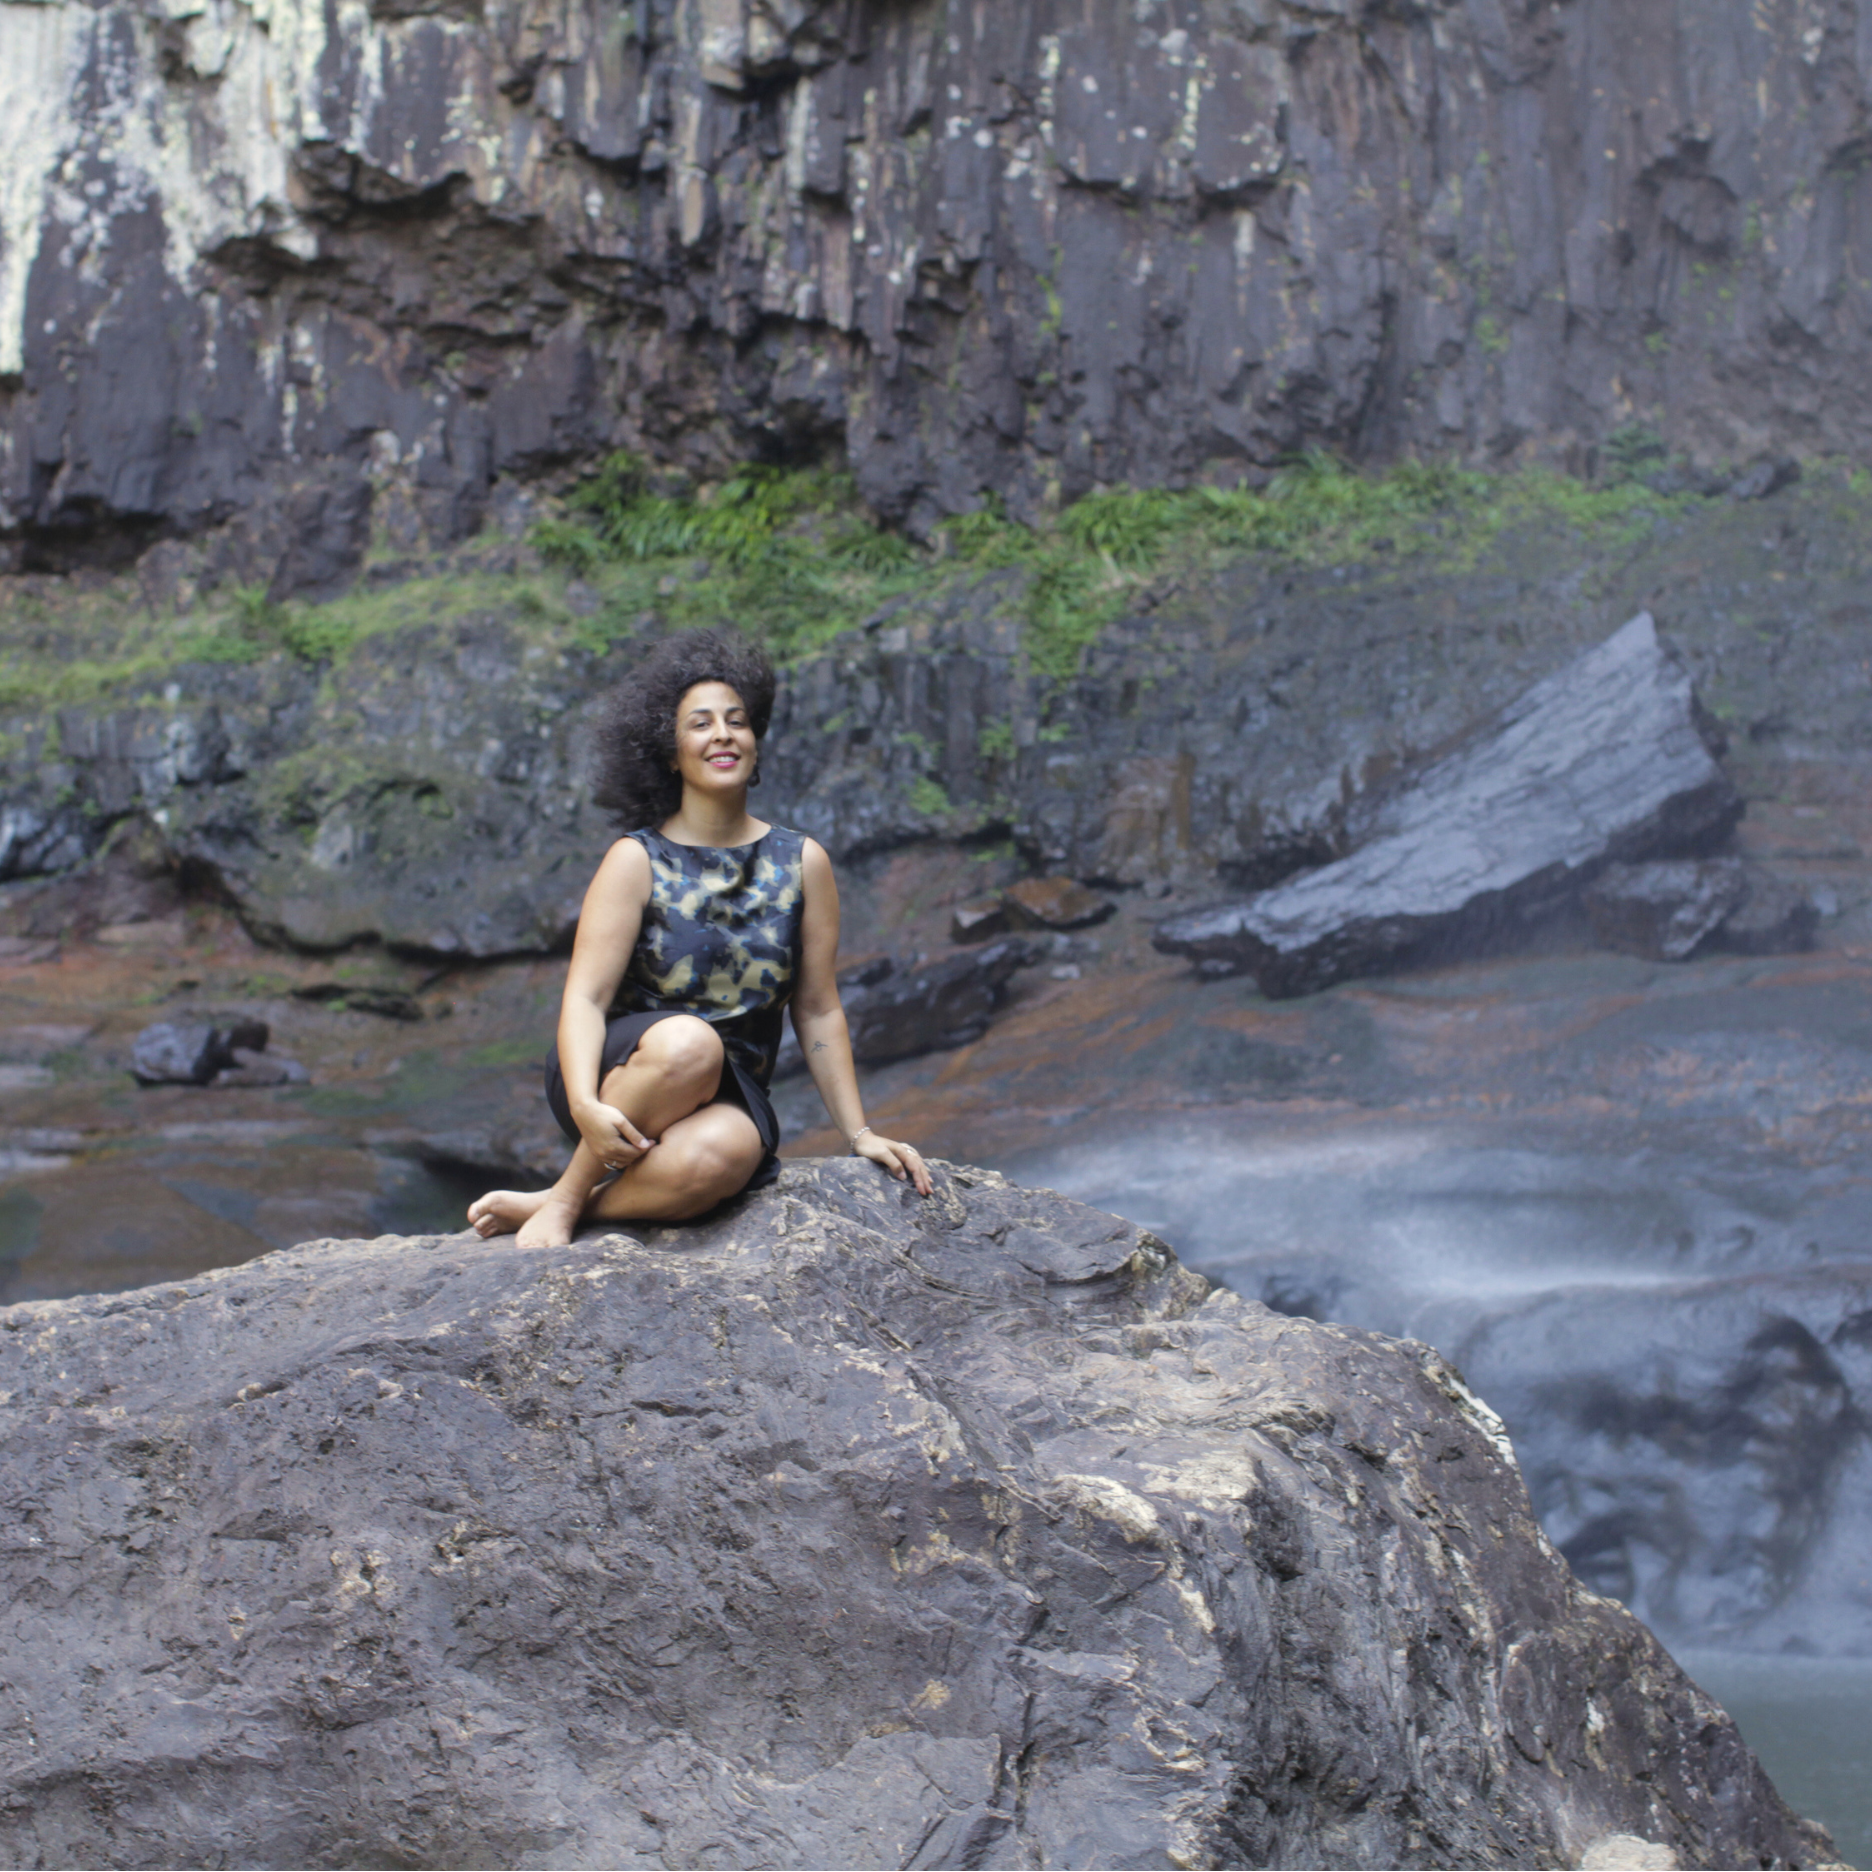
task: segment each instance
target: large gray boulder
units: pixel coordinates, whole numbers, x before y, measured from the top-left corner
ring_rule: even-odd
[[[263,1054],[270,1034],[266,1022],[241,1018],[226,1027],[200,1023],[159,1022],[146,1027],[137,1035],[132,1048],[132,1072],[141,1085],[182,1084],[207,1085],[223,1070],[237,1066],[237,1053]]]
[[[1270,998],[1314,991],[1351,975],[1378,971],[1429,945],[1494,937],[1503,926],[1554,910],[1610,863],[1708,848],[1731,831],[1743,808],[1718,761],[1714,735],[1696,701],[1687,670],[1658,639],[1651,615],[1642,612],[1607,640],[1532,687],[1446,752],[1356,806],[1348,816],[1349,856],[1246,899],[1167,920],[1153,938],[1158,948],[1222,972],[1247,969]]]
[[[0,1855],[17,1864],[775,1865],[1576,1865],[1651,1844],[1686,1865],[1814,1865],[1828,1846],[1783,1807],[1731,1725],[1625,1611],[1582,1590],[1537,1530],[1499,1422],[1427,1348],[1276,1315],[1186,1272],[1159,1241],[1122,1220],[981,1172],[943,1167],[927,1204],[859,1162],[790,1164],[776,1186],[704,1223],[532,1252],[463,1236],[314,1243],[186,1283],[0,1313],[5,1637]]]

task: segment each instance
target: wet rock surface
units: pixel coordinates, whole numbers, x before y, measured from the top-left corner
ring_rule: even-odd
[[[1005,906],[999,898],[975,899],[957,906],[952,914],[950,930],[952,939],[960,944],[983,941],[1006,933],[1008,922]]]
[[[1534,1526],[1498,1424],[1429,1349],[1284,1317],[1207,1286],[1134,1225],[983,1173],[945,1167],[927,1205],[852,1162],[790,1165],[779,1185],[703,1225],[532,1253],[462,1237],[315,1243],[179,1287],[12,1309],[0,1321],[7,1482],[8,1723],[4,1849],[14,1861],[104,1865],[225,1859],[297,1864],[1066,1863],[1601,1864],[1613,1835],[1649,1842],[1685,1865],[1816,1864],[1828,1845],[1784,1810],[1727,1722],[1626,1613],[1579,1590]]]
[[[838,978],[855,1058],[861,1065],[874,1066],[911,1056],[962,1046],[982,1037],[1017,971],[1035,964],[1040,954],[1037,944],[1019,937],[1008,937],[948,953],[904,959],[886,955],[856,960],[841,967]],[[789,1023],[775,1068],[779,1077],[805,1069],[796,1036]]]
[[[273,1087],[308,1083],[309,1076],[302,1063],[288,1056],[267,1053],[261,1050],[237,1046],[232,1049],[229,1063],[216,1072],[211,1082],[218,1087]]]
[[[854,1057],[863,1065],[880,1065],[899,1058],[966,1044],[982,1036],[1016,972],[1037,960],[1033,944],[1011,936],[960,952],[905,963],[892,960],[864,967],[849,989],[840,987],[853,1037]]]
[[[1606,863],[1719,844],[1741,816],[1742,802],[1717,760],[1719,745],[1679,660],[1659,642],[1651,616],[1641,613],[1600,646],[1560,670],[1464,737],[1459,747],[1352,804],[1347,813],[1349,856],[1243,901],[1166,920],[1155,938],[1158,948],[1214,968],[1247,970],[1271,998],[1311,992],[1350,975],[1380,971],[1435,945],[1472,946],[1561,909]],[[1729,896],[1709,909],[1680,952],[1686,953],[1744,893],[1739,871],[1708,874],[1730,880]]]
[[[296,988],[292,991],[297,998],[341,1009],[365,1012],[399,1022],[413,1022],[423,1019],[422,1007],[414,994],[402,989],[330,981],[310,983]]]
[[[1726,923],[1751,895],[1744,867],[1738,859],[1706,860],[1660,860],[1642,865],[1611,865],[1584,891],[1583,904],[1596,936],[1608,948],[1658,961],[1681,961]]]
[[[1595,935],[1606,947],[1653,960],[1680,961],[1706,943],[1732,953],[1767,955],[1799,952],[1812,947],[1819,922],[1819,909],[1808,892],[1762,866],[1733,857],[1609,866],[1586,890],[1582,902]]]
[[[1375,13],[1278,3],[1217,13],[1182,4],[1002,7],[957,32],[942,11],[862,0],[546,9],[522,0],[471,10],[294,8],[291,29],[242,4],[214,23],[119,0],[105,7],[0,12],[18,185],[7,214],[0,366],[0,541],[15,564],[58,566],[145,554],[156,591],[213,570],[282,594],[330,592],[355,575],[373,543],[393,564],[505,514],[565,464],[622,444],[686,466],[842,451],[877,504],[920,525],[998,491],[1020,513],[1093,486],[1235,477],[1309,445],[1373,455],[1506,455],[1540,436],[1585,458],[1642,410],[1702,459],[1741,464],[1707,482],[1755,498],[1784,480],[1789,450],[1862,459],[1867,447],[1865,260],[1850,201],[1868,58],[1850,35],[1808,44],[1737,0],[1716,17],[1660,0],[1635,23],[1605,4],[1545,14]]]
[[[269,1035],[265,1022],[243,1019],[225,1027],[197,1023],[181,1024],[166,1022],[153,1024],[138,1035],[132,1049],[131,1069],[140,1084],[208,1084],[222,1071],[242,1063],[241,1056],[257,1057],[265,1051]]]
[[[1064,931],[1092,927],[1112,915],[1115,905],[1070,877],[1054,876],[1021,880],[1005,891],[1002,902],[1024,928]]]
[[[541,1111],[498,1124],[458,1126],[444,1130],[413,1133],[395,1129],[380,1130],[371,1137],[372,1148],[404,1155],[435,1170],[469,1176],[483,1185],[530,1189],[550,1186],[564,1168],[574,1147],[547,1113]]]
[[[1801,952],[1814,946],[1820,920],[1819,906],[1810,893],[1788,879],[1757,865],[1745,865],[1746,894],[1740,907],[1728,913],[1713,935],[1717,947],[1741,954],[1766,955]]]

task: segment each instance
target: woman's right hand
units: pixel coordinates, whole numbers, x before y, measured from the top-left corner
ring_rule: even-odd
[[[616,1108],[603,1104],[594,1104],[575,1114],[581,1137],[608,1169],[622,1172],[638,1162],[658,1141],[644,1137],[626,1115]]]

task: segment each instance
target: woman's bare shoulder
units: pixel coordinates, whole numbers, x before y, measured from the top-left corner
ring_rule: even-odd
[[[624,836],[617,839],[608,849],[594,879],[595,883],[641,900],[648,895],[653,880],[650,859],[645,846],[634,837]]]

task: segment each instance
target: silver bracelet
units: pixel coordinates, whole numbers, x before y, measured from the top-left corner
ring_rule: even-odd
[[[860,1127],[857,1131],[853,1133],[849,1141],[850,1153],[856,1155],[856,1143],[858,1138],[871,1131],[872,1127],[867,1124]]]

